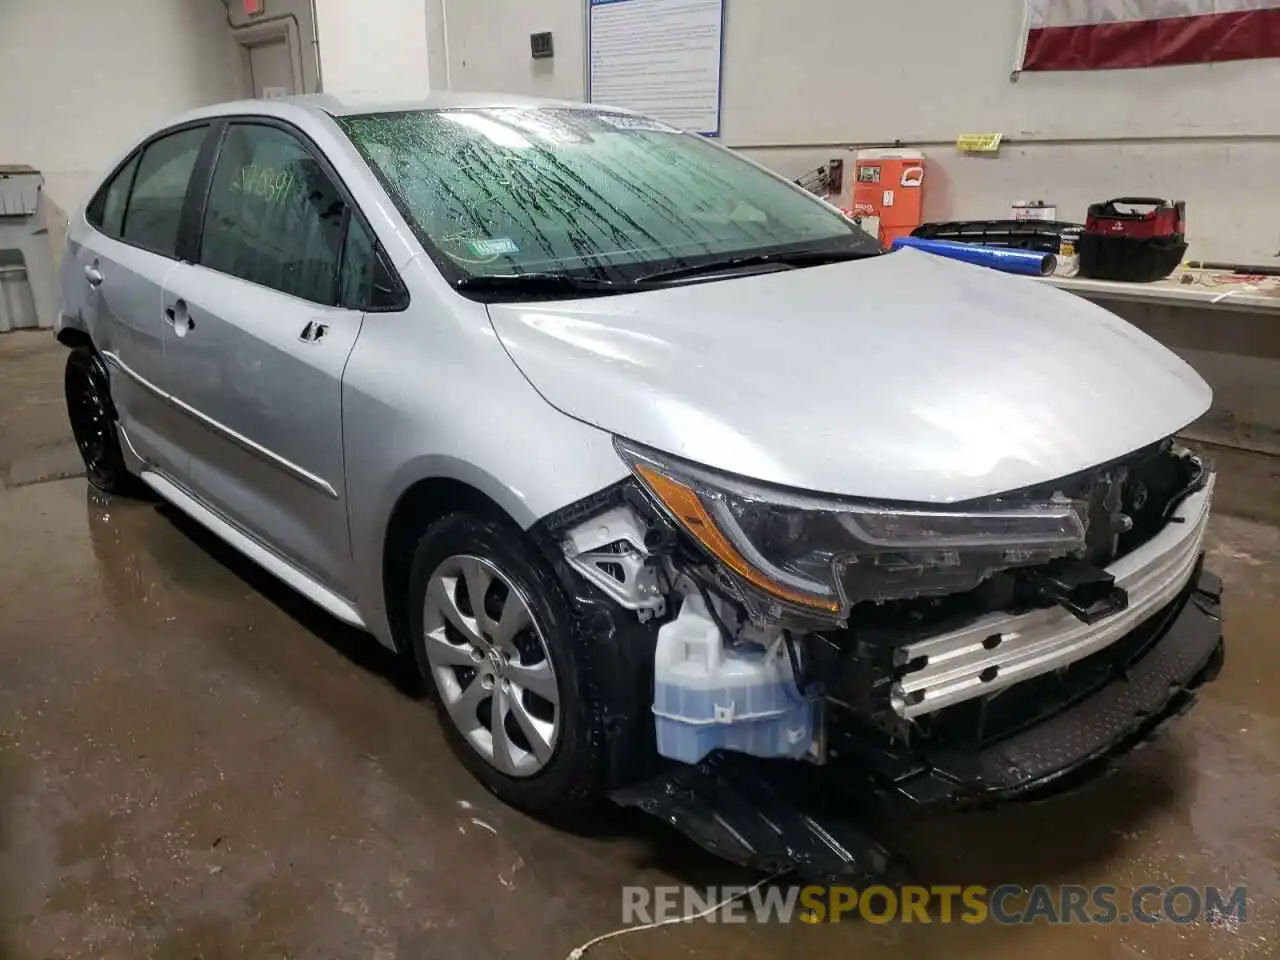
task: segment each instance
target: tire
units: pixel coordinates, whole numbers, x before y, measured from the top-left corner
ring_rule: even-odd
[[[594,804],[603,793],[606,771],[602,712],[587,669],[588,659],[577,634],[572,610],[550,567],[514,525],[461,511],[437,520],[420,536],[410,572],[408,619],[414,657],[453,750],[475,777],[504,801],[538,815],[553,817]],[[486,591],[479,616],[470,599],[474,583]],[[530,621],[507,639],[512,624],[524,623],[513,605],[522,604]],[[460,630],[457,619],[445,613],[452,599],[452,611],[475,631]],[[525,734],[531,723],[542,734],[540,743]],[[495,709],[504,720],[495,734]],[[544,657],[552,675],[549,682],[542,664]],[[555,702],[540,695],[554,691]],[[545,736],[549,723],[555,734]]]
[[[147,495],[145,486],[127,470],[115,425],[117,417],[110,395],[109,375],[101,356],[89,346],[80,346],[71,350],[68,356],[64,376],[64,394],[71,428],[85,466],[86,476],[91,485],[108,494],[143,498]]]

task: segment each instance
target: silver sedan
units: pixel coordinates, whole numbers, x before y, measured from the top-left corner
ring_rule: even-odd
[[[91,483],[111,493],[156,493],[330,613],[417,661],[462,760],[496,793],[528,809],[560,813],[614,792],[744,861],[701,827],[731,815],[717,787],[687,779],[726,754],[766,770],[825,770],[846,786],[877,778],[890,744],[964,794],[1017,793],[1131,743],[1216,669],[1222,645],[1199,555],[1213,472],[1170,438],[1209,407],[1210,390],[1181,360],[1104,310],[1035,282],[908,251],[882,256],[875,241],[835,208],[709,140],[627,111],[513,98],[452,96],[409,106],[357,107],[326,97],[219,105],[182,117],[129,149],[73,222],[62,264],[58,338],[68,346],[67,405]],[[1073,715],[1153,646],[1176,641],[1188,647],[1132,714]],[[942,770],[940,756],[994,749],[1056,724],[1102,736],[1030,770],[981,753],[965,771]],[[673,775],[715,813],[671,805]],[[956,734],[976,709],[1009,722]],[[749,847],[750,824],[729,831]]]

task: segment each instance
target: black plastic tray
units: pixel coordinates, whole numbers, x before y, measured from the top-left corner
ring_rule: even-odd
[[[923,224],[912,232],[911,236],[988,246],[1022,249],[1057,254],[1061,233],[1068,231],[1083,232],[1083,225],[1065,221],[1010,220],[935,221]]]

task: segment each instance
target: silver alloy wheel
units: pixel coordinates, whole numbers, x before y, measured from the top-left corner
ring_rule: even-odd
[[[518,778],[539,772],[553,755],[559,733],[559,692],[549,650],[526,597],[490,560],[468,555],[454,555],[443,561],[430,576],[426,593],[423,625],[425,650],[434,680],[453,723],[476,751],[502,773]]]

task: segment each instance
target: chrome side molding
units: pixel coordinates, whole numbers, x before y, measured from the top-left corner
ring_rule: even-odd
[[[171,394],[167,393],[132,369],[112,351],[101,351],[109,364],[115,367],[140,386],[235,444],[336,500],[340,497],[335,488],[327,481],[207,415]]]

